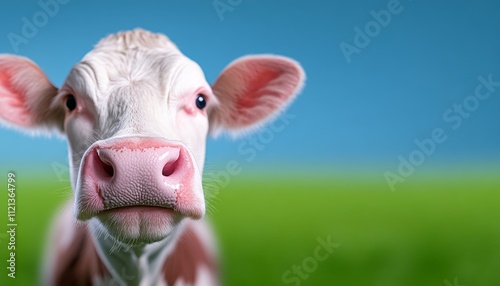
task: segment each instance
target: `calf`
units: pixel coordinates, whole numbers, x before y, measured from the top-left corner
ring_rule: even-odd
[[[44,285],[218,285],[217,257],[209,229],[202,219],[205,213],[202,173],[205,155],[205,142],[208,134],[216,135],[225,132],[235,135],[241,131],[258,127],[274,117],[293,99],[303,84],[304,73],[299,64],[287,58],[272,55],[248,56],[238,59],[225,68],[212,86],[208,84],[200,67],[181,53],[166,36],[138,29],[111,35],[103,39],[79,62],[73,67],[61,88],[54,87],[40,68],[28,59],[11,55],[0,55],[0,119],[6,124],[33,133],[56,132],[66,137],[68,142],[71,184],[73,191],[72,203],[62,211],[54,225],[52,244],[47,251]]]

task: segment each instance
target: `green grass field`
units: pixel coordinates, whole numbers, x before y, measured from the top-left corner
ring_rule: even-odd
[[[395,193],[390,191],[383,178],[326,176],[304,177],[267,176],[235,177],[210,203],[209,216],[219,240],[223,260],[225,285],[334,285],[393,286],[456,285],[473,286],[500,285],[500,176],[454,176],[416,178],[401,185]],[[20,173],[17,184],[17,271],[15,280],[6,278],[7,236],[0,236],[0,255],[2,263],[0,285],[36,285],[46,231],[54,213],[67,198],[67,183],[25,178]],[[314,253],[320,244],[318,240],[329,238],[340,245],[323,261],[314,259]],[[310,272],[303,271],[303,280],[291,271],[287,277],[297,277],[293,280],[283,280],[283,273],[293,270],[293,265],[302,266],[303,262]],[[0,210],[6,215],[6,203],[2,203]],[[2,192],[2,201],[7,202],[6,192]],[[2,222],[2,234],[5,234],[5,226]]]

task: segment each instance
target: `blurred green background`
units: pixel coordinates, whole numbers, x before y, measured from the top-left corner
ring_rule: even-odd
[[[364,176],[306,175],[302,174],[250,175],[233,176],[229,184],[210,199],[208,216],[215,227],[223,259],[225,285],[405,285],[409,286],[434,285],[500,285],[500,225],[498,221],[500,211],[498,207],[500,180],[492,168],[481,174],[453,174],[437,171],[432,175],[418,175],[395,192],[388,191],[384,180],[368,174]],[[0,236],[0,254],[2,258],[1,285],[36,285],[46,233],[52,218],[62,204],[69,198],[68,182],[60,181],[52,174],[42,176],[34,172],[20,171],[17,175],[17,271],[15,280],[6,280],[6,236]],[[317,266],[309,262],[319,244],[318,239],[327,240],[330,235],[330,240],[340,245],[323,261],[318,261]],[[303,271],[309,277],[288,283],[283,280],[284,273],[295,265],[301,266],[308,260],[310,273]],[[6,214],[6,203],[1,203],[0,212]],[[7,201],[6,192],[1,192],[3,201]],[[7,181],[5,175],[1,182],[4,187]],[[292,271],[288,278],[297,277]]]

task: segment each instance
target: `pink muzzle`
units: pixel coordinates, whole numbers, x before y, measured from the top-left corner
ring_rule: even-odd
[[[201,183],[201,175],[191,154],[183,144],[159,138],[143,137],[126,137],[95,142],[87,151],[83,157],[76,190],[76,211],[78,219],[83,220],[89,219],[99,213],[108,210],[120,208],[143,206],[165,208],[193,218],[201,218],[204,214],[205,208]]]

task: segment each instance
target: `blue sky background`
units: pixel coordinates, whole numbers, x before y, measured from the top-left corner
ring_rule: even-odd
[[[209,81],[213,81],[226,64],[243,54],[270,53],[288,56],[302,63],[308,77],[304,91],[287,112],[296,115],[282,132],[273,134],[273,139],[258,151],[255,160],[247,161],[248,156],[238,153],[238,147],[245,139],[233,141],[226,138],[209,141],[207,164],[212,168],[219,168],[230,160],[235,160],[250,168],[271,167],[278,165],[298,170],[364,168],[380,172],[397,168],[399,155],[406,157],[416,148],[414,140],[429,138],[433,129],[442,128],[449,137],[426,160],[425,168],[436,166],[497,166],[500,159],[500,88],[478,106],[457,130],[452,130],[442,117],[445,111],[474,93],[479,77],[491,75],[494,80],[500,81],[500,3],[496,1],[446,1],[400,0],[401,13],[392,15],[390,23],[381,29],[358,54],[353,54],[349,64],[340,48],[342,42],[354,45],[355,27],[363,28],[374,18],[369,12],[384,10],[391,1],[252,1],[244,0],[220,17],[211,1],[83,1],[71,0],[66,4],[59,6],[59,11],[26,43],[19,46],[18,54],[28,57],[38,63],[56,85],[61,85],[71,67],[100,39],[107,34],[138,27],[167,34],[183,52],[201,65]],[[30,138],[10,130],[0,129],[0,167],[10,169],[29,165],[50,168],[52,161],[66,163],[66,145],[62,139]],[[36,12],[43,11],[37,1],[2,0],[0,7],[0,53],[16,53],[7,36],[11,32],[22,36],[23,16],[31,20]]]

